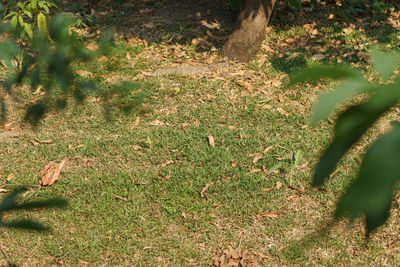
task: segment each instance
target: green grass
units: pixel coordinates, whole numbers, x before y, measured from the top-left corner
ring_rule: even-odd
[[[24,198],[44,199],[58,195],[69,200],[69,207],[62,210],[38,210],[10,215],[7,219],[23,216],[43,222],[53,228],[52,232],[40,233],[7,229],[2,232],[1,245],[10,259],[22,266],[43,266],[59,264],[69,266],[95,265],[134,266],[210,266],[215,250],[221,251],[229,245],[270,256],[264,259],[258,258],[259,265],[312,265],[335,266],[396,265],[400,263],[398,241],[398,209],[394,209],[390,222],[364,246],[360,220],[351,228],[346,221],[340,221],[330,231],[306,238],[330,220],[335,201],[357,171],[363,149],[353,149],[340,164],[338,173],[320,191],[310,187],[313,168],[321,151],[330,142],[332,125],[326,121],[314,128],[308,125],[315,102],[322,89],[315,84],[304,84],[290,89],[283,78],[282,85],[274,86],[263,83],[272,80],[282,80],[283,75],[301,67],[309,56],[306,51],[301,61],[278,60],[272,56],[260,68],[257,59],[245,66],[238,65],[233,68],[242,73],[224,72],[222,80],[212,80],[212,75],[203,78],[175,75],[157,77],[141,76],[122,101],[135,100],[135,93],[140,92],[147,96],[145,104],[137,107],[127,115],[115,108],[110,122],[105,119],[102,104],[95,101],[95,95],[90,95],[84,105],[76,107],[71,105],[65,110],[51,115],[44,119],[39,127],[33,130],[19,121],[23,108],[11,107],[10,120],[24,135],[15,143],[0,142],[0,165],[2,183],[6,183],[7,174],[12,173],[16,176],[10,183],[37,185],[41,170],[49,161],[69,158],[60,180],[50,187],[30,192]],[[174,60],[174,52],[165,53],[164,44],[153,44],[147,48],[141,45],[131,46],[118,39],[115,64],[94,62],[84,66],[73,66],[107,77],[114,75],[133,77],[167,65]],[[303,159],[293,173],[293,188],[288,186],[292,162],[283,158],[291,151],[302,151]],[[396,114],[391,114],[362,140],[359,145],[369,144]],[[296,29],[286,30],[270,31],[265,44],[295,35]],[[235,81],[246,79],[260,90],[248,92]],[[278,212],[279,218],[258,218],[254,215],[266,212]],[[274,146],[258,161],[253,164],[254,153],[262,153],[268,146]],[[51,139],[52,143],[33,146],[30,141],[35,138],[40,140]],[[269,169],[279,163],[283,163],[277,173],[267,174],[262,169]],[[202,189],[207,183],[211,184],[204,199],[199,195]],[[351,47],[359,35],[351,35],[346,46]],[[265,188],[274,187],[279,180],[283,187],[264,192]],[[215,147],[210,146],[207,139],[210,134],[214,137]],[[24,92],[24,100],[28,102],[33,93]],[[191,45],[179,47],[192,53]],[[133,127],[137,115],[141,118],[140,123]],[[103,88],[110,88],[114,85],[103,82]],[[161,61],[156,58],[156,54],[167,57]],[[278,108],[284,109],[289,115],[281,114]],[[126,58],[126,52],[131,52],[131,61]],[[162,125],[152,126],[157,119]],[[69,149],[80,144],[85,147]],[[369,70],[366,63],[361,65]],[[162,165],[171,160],[172,164]]]

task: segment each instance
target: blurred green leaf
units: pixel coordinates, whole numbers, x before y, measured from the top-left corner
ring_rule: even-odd
[[[400,166],[399,162],[400,156],[400,126],[396,125],[390,133],[381,136],[368,150],[363,160],[358,177],[350,186],[347,191],[340,199],[337,205],[336,216],[341,216],[347,213],[352,219],[362,214],[366,216],[366,220],[367,232],[369,233],[385,223],[388,218],[393,196],[393,192],[395,184],[400,178]]]
[[[363,80],[363,77],[361,73],[357,71],[347,67],[343,66],[333,66],[315,65],[301,71],[296,74],[291,78],[290,83],[292,84],[300,82],[313,81],[321,79],[336,79],[334,80],[348,79]]]
[[[336,105],[351,97],[360,93],[371,91],[372,89],[367,81],[363,79],[353,79],[346,81],[341,85],[334,89],[333,91],[323,94],[316,105],[312,122],[313,126],[319,121],[327,117],[334,109]]]
[[[37,15],[37,21],[38,29],[43,32],[46,32],[47,30],[47,24],[45,15],[41,12]]]
[[[371,50],[371,55],[375,67],[383,79],[383,80],[387,80],[393,73],[394,69],[398,66],[400,62],[400,58],[399,53],[395,52],[387,53],[385,53],[376,49]]]
[[[335,126],[335,134],[333,142],[329,146],[327,150],[322,155],[316,167],[312,185],[318,186],[322,185],[325,180],[335,168],[338,162],[346,152],[372,125],[372,124],[400,99],[400,92],[398,83],[389,85],[383,86],[376,91],[367,102],[353,106],[349,108],[339,116]]]

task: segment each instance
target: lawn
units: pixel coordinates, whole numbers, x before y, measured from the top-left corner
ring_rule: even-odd
[[[309,124],[319,95],[331,87],[329,82],[288,85],[290,75],[313,61],[351,64],[372,77],[376,74],[366,53],[377,42],[388,48],[397,48],[399,44],[399,13],[395,11],[369,17],[364,14],[353,15],[315,4],[314,9],[299,16],[281,17],[289,10],[285,3],[278,6],[263,44],[256,58],[247,64],[229,63],[218,56],[218,46],[229,27],[229,21],[217,27],[212,12],[186,20],[166,21],[160,15],[170,2],[164,0],[156,9],[146,0],[119,8],[99,8],[95,21],[86,28],[76,30],[87,45],[96,43],[97,33],[110,23],[126,23],[115,28],[116,45],[112,56],[83,65],[73,65],[81,81],[94,77],[105,90],[114,88],[121,80],[134,82],[123,98],[112,98],[113,108],[109,117],[105,116],[103,103],[98,95],[90,93],[83,105],[75,106],[72,102],[64,111],[55,111],[45,117],[36,128],[22,121],[25,105],[39,96],[27,86],[20,87],[15,97],[10,97],[6,131],[0,132],[0,177],[3,188],[8,190],[24,183],[29,189],[19,201],[37,200],[60,196],[68,200],[69,206],[63,209],[43,210],[6,214],[4,220],[29,217],[52,227],[52,231],[43,233],[6,229],[1,232],[0,245],[9,260],[21,266],[210,266],[224,254],[232,258],[232,251],[251,255],[247,258],[257,266],[400,266],[399,232],[399,194],[395,199],[389,222],[365,241],[362,219],[349,224],[347,220],[331,221],[336,201],[356,173],[364,151],[377,135],[390,129],[390,121],[400,118],[397,107],[376,125],[347,155],[324,187],[319,190],[310,186],[314,165],[331,138],[335,115],[314,127]],[[65,157],[67,162],[58,181],[50,187],[39,187],[40,171],[51,161],[61,162]],[[134,109],[126,114],[118,108],[118,103],[136,103]],[[301,152],[302,160],[295,165],[292,157]],[[127,21],[117,20],[130,12]],[[3,256],[0,263],[8,264]]]

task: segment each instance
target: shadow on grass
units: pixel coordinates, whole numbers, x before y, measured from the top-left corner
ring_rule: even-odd
[[[394,15],[390,12],[376,12],[371,8],[355,6],[351,7],[338,7],[335,1],[329,1],[322,3],[313,2],[308,6],[296,11],[290,8],[286,1],[279,1],[274,10],[270,25],[272,29],[282,36],[288,31],[300,26],[309,32],[297,37],[292,43],[285,43],[285,37],[281,37],[280,42],[266,39],[268,44],[275,52],[267,57],[275,69],[289,74],[303,67],[306,62],[306,58],[319,53],[323,53],[327,62],[338,58],[345,63],[356,63],[360,61],[360,56],[357,51],[366,52],[371,42],[387,44],[394,43],[393,34],[397,31],[390,21]],[[94,13],[91,29],[94,33],[97,29],[112,28],[122,37],[146,40],[149,43],[161,43],[169,46],[191,44],[195,45],[198,52],[208,51],[213,48],[220,48],[227,39],[233,28],[233,15],[229,8],[229,1],[201,0],[124,0],[109,1],[75,0],[74,4],[69,3],[68,7],[72,12],[84,14]],[[350,43],[349,38],[358,39],[358,43]],[[292,56],[297,53],[301,56]]]

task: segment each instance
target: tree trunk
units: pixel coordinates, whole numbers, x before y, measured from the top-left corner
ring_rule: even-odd
[[[261,44],[265,37],[265,31],[267,26],[276,0],[242,0],[242,9],[238,18],[236,28],[222,48],[221,51],[222,56],[225,56],[232,60],[247,61],[256,54]]]

